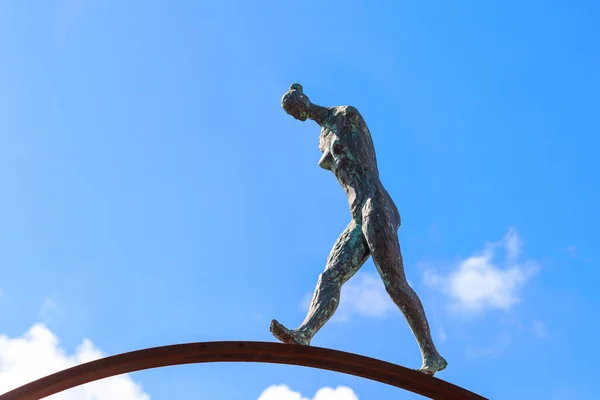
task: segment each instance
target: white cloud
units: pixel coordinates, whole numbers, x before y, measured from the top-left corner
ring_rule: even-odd
[[[355,276],[342,287],[341,297],[339,306],[331,322],[347,322],[351,320],[352,316],[357,315],[364,317],[369,317],[382,318],[391,310],[397,309],[395,305],[386,291],[380,276],[376,273],[366,272],[360,272]],[[306,311],[309,307],[312,295],[308,293],[303,299],[301,303],[302,311]]]
[[[59,346],[58,337],[43,324],[35,324],[21,337],[11,338],[5,335],[0,335],[0,393],[4,393],[22,385],[56,372],[83,363],[104,357],[90,340],[86,339],[78,346],[74,354],[69,355]],[[94,382],[48,397],[49,400],[110,400],[114,399],[129,400],[149,400],[150,396],[143,392],[141,387],[126,375],[121,375]]]
[[[462,311],[482,312],[486,309],[497,309],[508,310],[520,301],[520,291],[523,286],[539,269],[537,264],[533,262],[518,263],[518,259],[521,252],[522,242],[516,231],[511,228],[500,242],[486,244],[483,251],[457,263],[454,269],[449,274],[441,274],[431,268],[425,271],[424,280],[426,284],[450,296],[454,301],[453,305]],[[498,247],[503,247],[505,254],[503,267],[499,267],[494,261]]]
[[[299,392],[295,392],[285,385],[272,385],[265,390],[259,397],[258,400],[311,400],[310,398],[304,397]],[[358,400],[358,397],[350,387],[340,386],[334,389],[328,387],[320,388],[312,399],[313,400]]]
[[[347,321],[355,314],[365,317],[373,317],[380,318],[385,316],[389,311],[394,309],[395,306],[385,288],[380,276],[376,273],[359,273],[343,286],[342,289],[340,305],[337,313],[340,320]]]

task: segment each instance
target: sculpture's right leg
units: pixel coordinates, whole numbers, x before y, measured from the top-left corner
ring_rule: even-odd
[[[361,225],[353,220],[337,240],[328,258],[324,272],[320,274],[307,316],[299,328],[295,330],[288,329],[274,319],[271,323],[271,331],[276,338],[285,343],[309,345],[313,337],[322,326],[331,318],[338,307],[342,285],[356,273],[369,257],[369,249],[363,234]]]

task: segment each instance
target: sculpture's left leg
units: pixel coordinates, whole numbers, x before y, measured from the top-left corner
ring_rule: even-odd
[[[306,318],[299,328],[294,330],[287,328],[276,320],[272,321],[270,329],[274,336],[284,343],[309,345],[313,337],[332,316],[338,307],[342,285],[354,275],[366,261],[369,255],[368,247],[364,238],[360,224],[353,220],[339,237],[329,255],[325,269],[319,277]]]
[[[377,204],[377,200],[369,200],[363,209],[363,232],[368,244],[370,252],[376,267],[383,280],[386,290],[394,302],[403,313],[419,345],[423,361],[420,371],[433,375],[437,371],[443,370],[447,365],[446,360],[440,356],[433,343],[428,322],[422,304],[416,293],[409,285],[406,280],[400,246],[397,234],[398,225],[385,207],[385,203]]]

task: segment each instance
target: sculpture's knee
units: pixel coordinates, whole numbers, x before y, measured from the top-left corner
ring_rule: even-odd
[[[399,277],[395,277],[395,279],[384,279],[384,285],[387,293],[393,298],[399,297],[404,298],[411,297],[414,295],[414,291],[407,282]]]
[[[341,287],[342,279],[341,274],[332,269],[328,269],[323,272],[319,275],[319,283],[321,286],[334,287]]]

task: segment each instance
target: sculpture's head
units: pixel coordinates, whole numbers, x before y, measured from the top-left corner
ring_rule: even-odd
[[[281,102],[282,108],[290,115],[299,120],[304,121],[309,117],[310,102],[307,96],[303,92],[303,87],[299,84],[295,83],[290,86],[288,91],[283,96]]]

